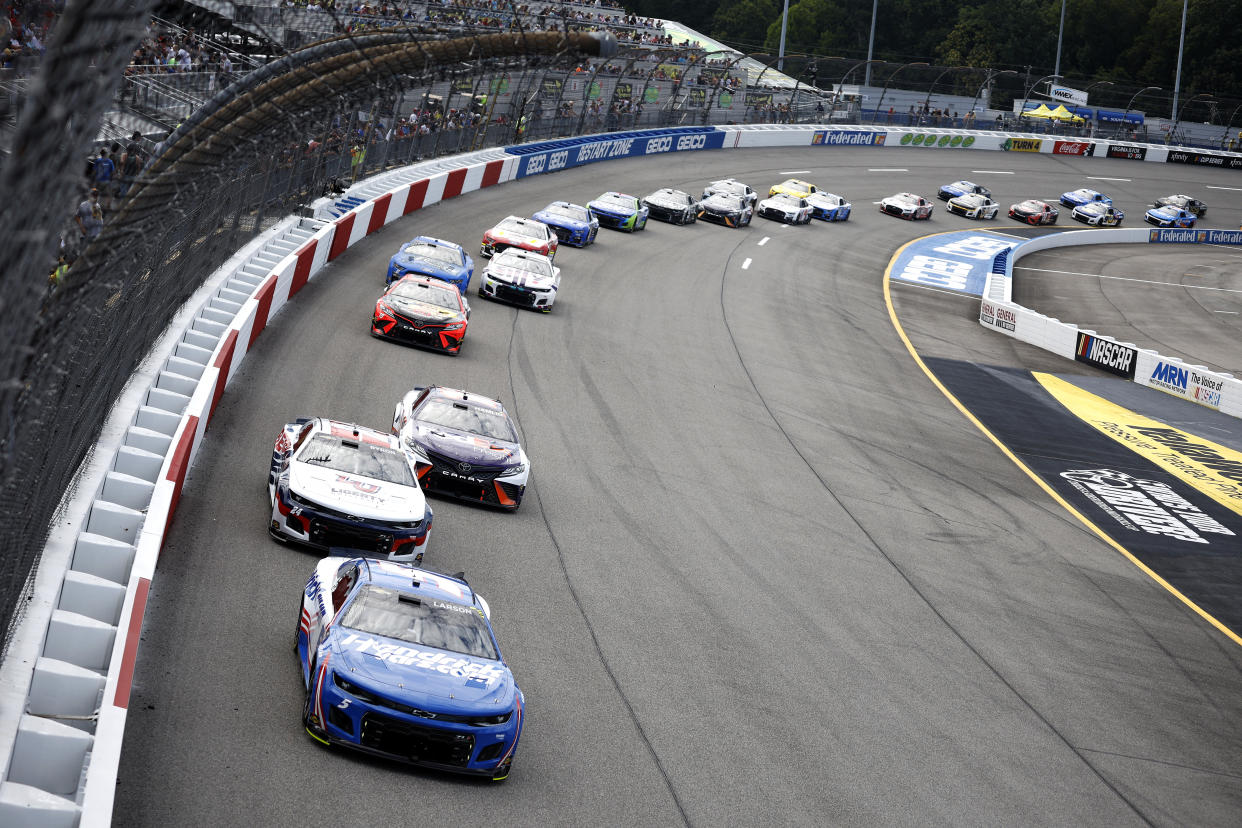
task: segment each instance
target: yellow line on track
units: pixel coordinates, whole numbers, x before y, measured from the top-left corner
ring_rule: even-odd
[[[1024,463],[952,394],[927,366],[917,352],[897,317],[892,301],[890,286],[893,265],[905,249],[911,245],[944,233],[937,233],[907,242],[898,249],[886,267],[883,280],[883,293],[890,320],[909,353],[919,367],[935,386],[977,429],[1000,449],[1004,455],[1050,496],[1053,500],[1107,544],[1125,556],[1128,560],[1197,614],[1237,644],[1242,646],[1242,637],[1237,634],[1199,606],[1144,563],[1074,507]]]

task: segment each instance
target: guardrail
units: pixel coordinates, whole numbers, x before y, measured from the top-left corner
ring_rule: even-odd
[[[942,152],[965,148],[1066,154],[1066,142],[1021,134],[980,134],[957,130],[800,125],[750,125],[614,133],[522,145],[417,164],[358,183],[336,199],[321,199],[312,204],[312,218],[290,217],[246,247],[212,275],[165,333],[114,408],[91,460],[81,469],[79,488],[67,494],[41,560],[30,607],[0,671],[0,825],[106,825],[110,820],[135,656],[154,567],[185,478],[219,399],[266,323],[330,262],[351,246],[391,222],[441,200],[521,178],[608,159],[714,149],[805,146],[811,151],[842,146],[917,146]],[[1070,356],[1076,339],[1051,321],[1013,305],[1013,313],[1031,314],[1021,332]],[[1005,258],[982,291],[985,306],[1011,308],[1008,280],[1020,252],[1004,250]],[[1167,147],[1144,145],[1131,158],[1148,161],[1172,160]],[[1082,243],[1109,240],[1109,231],[1089,231]],[[1233,409],[1234,380],[1220,410]],[[1087,142],[1091,149],[1069,153],[1091,156],[1100,142]],[[1028,244],[1052,246],[1055,235]]]

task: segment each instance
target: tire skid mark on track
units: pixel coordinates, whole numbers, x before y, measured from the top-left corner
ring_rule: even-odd
[[[689,826],[691,821],[669,773],[654,746],[602,648],[599,637],[572,579],[565,561],[564,552],[546,512],[537,488],[537,479],[532,479],[531,488],[535,488],[539,514],[547,532],[548,538],[556,552],[557,562],[571,600],[585,626],[600,664],[623,705],[630,720],[652,759],[681,817],[682,824]],[[520,309],[514,308],[507,354],[507,361],[510,396],[513,402],[513,415],[521,431],[521,407],[518,401],[517,386],[514,375],[514,348]]]

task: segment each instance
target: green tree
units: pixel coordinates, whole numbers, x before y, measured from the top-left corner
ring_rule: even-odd
[[[723,0],[712,20],[710,36],[720,41],[751,51],[764,43],[770,22],[779,17],[781,7],[776,0]]]

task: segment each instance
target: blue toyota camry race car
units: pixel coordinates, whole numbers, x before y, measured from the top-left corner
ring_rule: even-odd
[[[1081,188],[1076,190],[1063,193],[1059,200],[1062,205],[1070,208],[1096,203],[1107,205],[1112,205],[1112,198],[1090,188]]]
[[[324,745],[338,745],[409,763],[500,780],[508,776],[522,728],[524,698],[500,653],[489,619],[489,606],[460,575],[452,577],[389,561],[329,556],[319,561],[301,596],[295,646],[306,696],[302,719],[307,733]]]
[[[385,283],[389,285],[403,276],[411,273],[433,277],[456,285],[462,295],[466,294],[474,269],[474,262],[461,246],[449,241],[420,235],[404,245],[390,260]]]
[[[1145,214],[1145,222],[1160,227],[1176,227],[1189,228],[1195,225],[1197,216],[1188,210],[1172,206],[1163,206],[1156,208],[1148,209]]]
[[[554,201],[532,217],[552,228],[561,242],[581,248],[594,242],[599,228],[599,222],[586,207],[563,201]]]

